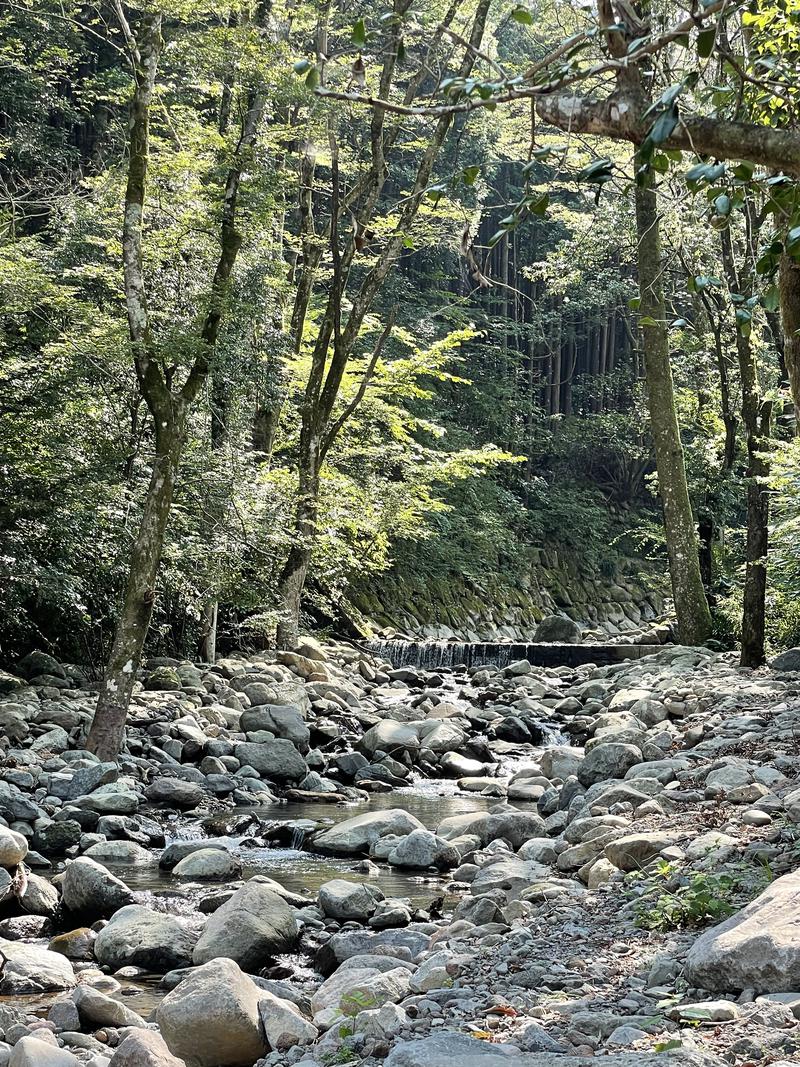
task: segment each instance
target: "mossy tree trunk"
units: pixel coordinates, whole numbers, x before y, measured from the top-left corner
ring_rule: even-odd
[[[662,279],[663,273],[657,195],[651,184],[636,187],[636,215],[641,328],[646,387],[669,561],[671,581],[680,640],[688,645],[702,644],[710,635],[711,619],[698,558],[698,542],[688,489],[683,451],[676,411]]]

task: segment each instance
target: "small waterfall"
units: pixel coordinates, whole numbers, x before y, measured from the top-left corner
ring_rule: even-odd
[[[296,824],[292,829],[292,833],[290,841],[290,848],[294,850],[300,851],[303,849],[307,834],[307,831],[305,827]]]
[[[391,663],[393,667],[414,666],[428,670],[452,669],[458,666],[471,667],[490,666],[502,669],[517,660],[527,659],[532,665],[545,667],[576,666],[591,663],[603,665],[641,657],[661,650],[661,645],[581,643],[574,644],[550,643],[480,642],[467,643],[440,640],[416,641],[401,639],[372,639],[365,646],[376,656]]]

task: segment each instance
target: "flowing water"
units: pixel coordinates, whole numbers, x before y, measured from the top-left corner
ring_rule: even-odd
[[[548,667],[568,666],[572,667],[588,664],[604,665],[628,659],[637,659],[659,650],[661,646],[645,644],[601,643],[586,642],[573,644],[559,643],[469,642],[431,640],[374,639],[365,643],[368,650],[395,667],[414,666],[429,670],[487,666],[502,668],[517,660],[526,659],[533,665]]]
[[[318,803],[279,803],[261,808],[243,808],[224,813],[225,821],[255,818],[251,829],[232,833],[227,839],[232,852],[242,861],[244,880],[260,874],[271,877],[293,893],[314,899],[321,884],[334,878],[373,881],[389,897],[397,897],[423,908],[445,894],[448,876],[416,873],[381,864],[379,873],[372,877],[353,870],[360,858],[338,858],[318,855],[303,848],[309,830],[330,825],[368,811],[403,807],[429,828],[436,828],[443,819],[453,815],[482,811],[497,803],[499,798],[461,792],[453,781],[422,780],[387,794],[374,794],[363,801],[341,805]],[[106,865],[140,895],[140,902],[156,910],[186,915],[194,914],[199,898],[227,888],[215,882],[185,882],[158,868],[156,852],[152,866]],[[115,996],[148,1020],[165,994],[156,975],[120,979],[122,988]],[[26,997],[0,997],[0,1004],[8,1002],[26,1012],[45,1015],[59,994],[43,994]],[[168,842],[211,836],[198,822],[179,822],[168,836]],[[299,955],[277,961],[290,969],[295,982],[312,976],[309,960]],[[282,840],[278,848],[251,844],[253,837],[261,839],[272,831]],[[508,773],[534,757],[521,757],[503,766]],[[515,806],[536,808],[520,803]]]

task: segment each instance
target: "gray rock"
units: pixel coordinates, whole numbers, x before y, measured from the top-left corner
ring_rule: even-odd
[[[85,857],[81,857],[68,864],[62,884],[62,899],[67,910],[77,915],[89,915],[93,917],[108,917],[121,908],[133,903],[134,895],[127,885],[95,860]]]
[[[182,860],[193,853],[201,850],[212,849],[228,852],[230,845],[229,841],[223,838],[210,838],[206,839],[200,838],[189,840],[180,840],[171,842],[163,852],[159,859],[159,865],[162,869],[171,870]]]
[[[73,819],[60,819],[43,826],[38,826],[33,838],[33,847],[47,855],[61,855],[69,848],[79,843],[83,833],[80,823]]]
[[[116,864],[135,867],[155,865],[156,860],[153,854],[134,841],[123,840],[125,841],[103,841],[95,844],[86,849],[83,855],[101,864]]]
[[[298,927],[292,910],[282,898],[266,886],[250,880],[210,917],[193,953],[194,964],[204,964],[216,958],[230,958],[247,971],[259,970],[274,954],[291,951],[298,937]]]
[[[380,889],[367,883],[354,882],[343,879],[334,879],[320,886],[317,899],[323,914],[331,918],[342,920],[356,920],[364,922],[372,916],[376,909],[378,902],[384,899],[384,895]]]
[[[676,844],[682,836],[668,831],[653,831],[626,835],[610,842],[605,847],[604,854],[606,859],[620,870],[628,872],[639,870],[662,852],[662,850]]]
[[[543,618],[534,631],[533,642],[580,643],[582,638],[582,629],[577,623],[565,616],[557,615],[551,615]]]
[[[146,1028],[147,1024],[142,1017],[122,1003],[84,984],[77,987],[73,992],[73,999],[82,1020],[93,1028],[105,1026]]]
[[[21,1038],[14,1047],[8,1062],[9,1067],[80,1067],[80,1061],[70,1052],[33,1035],[28,1035]]]
[[[196,850],[180,861],[173,869],[173,874],[177,877],[182,878],[206,880],[223,880],[236,878],[241,875],[242,867],[239,860],[227,852],[211,848]]]
[[[420,828],[406,835],[388,854],[388,861],[391,865],[405,868],[422,869],[433,867],[444,870],[457,866],[461,859],[456,848],[429,830]]]
[[[0,994],[13,995],[37,993],[70,989],[75,985],[76,981],[72,965],[64,956],[39,946],[17,941],[0,940]]]
[[[690,949],[686,963],[686,973],[692,985],[711,990],[740,991],[751,987],[758,993],[781,992],[800,988],[800,939],[797,935],[797,917],[800,912],[800,872],[794,872],[778,879],[744,909],[701,935]]]
[[[175,778],[162,776],[158,778],[146,788],[145,795],[150,802],[184,810],[192,810],[198,807],[206,797],[204,789],[197,783]]]
[[[108,1067],[186,1067],[185,1061],[173,1056],[160,1034],[149,1030],[128,1034],[115,1050]]]
[[[308,771],[306,762],[291,742],[277,737],[275,740],[264,743],[243,742],[235,746],[235,755],[242,765],[252,767],[261,775],[278,782],[298,782],[304,778]]]
[[[627,771],[633,766],[642,761],[642,754],[640,749],[634,745],[615,742],[599,743],[588,751],[578,771],[578,779],[582,785],[587,786],[613,779],[623,779]]]
[[[118,765],[112,762],[99,762],[87,767],[76,769],[64,792],[56,794],[67,800],[72,800],[92,792],[100,786],[117,781],[119,774]]]
[[[240,722],[240,729],[246,733],[264,730],[271,732],[275,737],[287,740],[297,746],[307,746],[310,738],[310,731],[298,709],[283,705],[259,705],[243,711]]]
[[[770,667],[774,670],[782,672],[796,672],[800,671],[800,647],[795,647],[784,652],[773,658],[770,662]]]
[[[130,905],[115,913],[109,922],[98,934],[95,943],[95,954],[98,962],[114,970],[131,965],[158,973],[189,965],[198,935],[176,916],[155,912],[139,905]]]
[[[28,851],[27,839],[22,835],[4,826],[0,826],[0,867],[7,869],[13,869],[24,859]]]
[[[314,1024],[321,1029],[327,1029],[345,1016],[355,1017],[361,1010],[379,1007],[388,1002],[398,1002],[409,992],[410,973],[401,966],[384,972],[372,969],[350,968],[338,971],[325,981],[313,994],[311,1002]]]
[[[313,841],[314,848],[324,852],[343,855],[365,853],[369,851],[371,845],[383,836],[390,835],[403,836],[417,829],[424,829],[422,823],[414,816],[401,808],[364,813],[344,821],[321,833],[316,835]]]
[[[366,753],[371,756],[378,751],[382,751],[394,756],[407,752],[415,753],[419,751],[420,745],[419,735],[415,726],[409,724],[397,722],[391,719],[384,719],[365,732],[358,746]]]
[[[24,893],[19,899],[20,905],[27,914],[37,916],[44,916],[51,918],[55,915],[60,903],[60,898],[56,887],[51,883],[41,876],[30,873],[27,877],[27,882]]]
[[[270,1048],[274,1050],[284,1051],[299,1045],[309,1044],[318,1038],[318,1028],[305,1018],[296,1005],[265,990],[260,990],[259,1011],[266,1038]]]
[[[263,993],[232,959],[213,959],[194,970],[173,990],[165,996],[154,1017],[171,1052],[184,1059],[188,1067],[249,1067],[268,1051],[262,1031],[259,1006]]]

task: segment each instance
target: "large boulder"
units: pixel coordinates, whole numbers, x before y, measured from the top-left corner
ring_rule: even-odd
[[[380,889],[365,883],[354,882],[343,879],[334,879],[320,886],[318,893],[319,906],[325,916],[339,920],[357,920],[365,923],[374,913],[379,902],[384,899],[384,895]]]
[[[624,778],[629,769],[642,761],[642,752],[636,745],[617,742],[599,743],[588,751],[576,774],[581,784],[588,787],[596,783]]]
[[[388,855],[388,862],[394,866],[415,869],[423,869],[434,867],[444,870],[457,866],[460,861],[460,856],[456,848],[430,830],[420,828],[403,837]]]
[[[741,911],[703,933],[690,949],[686,963],[686,973],[692,985],[711,990],[737,991],[752,988],[758,993],[780,992],[800,989],[800,937],[797,932],[800,921],[800,870],[777,879],[760,895]]]
[[[603,1067],[723,1067],[724,1061],[710,1053],[695,1049],[689,1045],[655,1055],[649,1050],[603,1056],[601,1061],[589,1056],[575,1056],[551,1052],[521,1053],[518,1046],[479,1040],[462,1033],[446,1031],[424,1039],[397,1043],[384,1062],[384,1067],[452,1067],[456,1064],[460,1067],[591,1067],[596,1062],[602,1062]]]
[[[4,826],[0,826],[0,867],[8,869],[15,868],[26,856],[28,849],[26,838],[22,835]]]
[[[147,1028],[145,1020],[122,1002],[84,984],[77,987],[73,992],[73,1000],[77,1008],[81,1020],[92,1029],[105,1026],[122,1027]]]
[[[145,790],[146,797],[152,803],[188,811],[197,808],[206,798],[206,793],[198,783],[183,780],[175,777],[162,776],[155,779]]]
[[[240,861],[229,852],[211,847],[198,849],[184,858],[174,866],[173,873],[176,877],[203,880],[227,880],[239,877],[242,869]]]
[[[369,968],[341,968],[323,983],[312,996],[311,1004],[314,1024],[321,1029],[326,1029],[346,1016],[354,1016],[364,1009],[377,1008],[388,1002],[398,1002],[409,993],[410,971],[399,966],[386,971]]]
[[[318,1028],[305,1018],[296,1005],[265,990],[260,990],[259,1011],[266,1038],[270,1048],[277,1051],[286,1051],[298,1045],[308,1044],[314,1041],[319,1033]]]
[[[261,1026],[259,1007],[261,991],[232,959],[214,959],[195,969],[166,996],[156,1011],[155,1019],[171,1052],[185,1060],[187,1067],[250,1067],[268,1051]]]
[[[9,1067],[80,1067],[80,1061],[69,1051],[30,1034],[22,1037],[15,1045],[7,1062]]]
[[[630,834],[609,842],[604,849],[605,858],[618,869],[627,872],[639,870],[661,853],[662,850],[676,844],[681,836],[667,831],[655,831]]]
[[[800,647],[794,647],[774,657],[770,662],[770,666],[773,670],[783,672],[800,672]]]
[[[486,823],[485,830],[487,842],[497,839],[505,839],[516,852],[524,843],[533,838],[546,836],[546,831],[544,821],[537,813],[518,810],[511,810],[491,813]]]
[[[27,994],[66,990],[75,986],[76,980],[72,965],[65,956],[36,945],[0,939],[0,994],[7,995]]]
[[[62,897],[65,908],[76,915],[85,915],[95,919],[99,917],[108,917],[120,909],[133,903],[134,895],[128,886],[99,863],[89,857],[81,857],[69,863],[64,876],[62,887]]]
[[[176,916],[152,911],[145,907],[134,904],[123,908],[115,914],[97,936],[95,943],[95,955],[98,962],[114,970],[131,965],[158,973],[190,965],[197,934]]]
[[[360,749],[372,757],[376,752],[382,751],[394,756],[408,752],[414,753],[418,752],[420,745],[419,734],[415,725],[397,722],[391,719],[384,719],[365,732],[359,744]]]
[[[185,1061],[173,1056],[161,1035],[153,1031],[139,1031],[130,1034],[121,1042],[112,1056],[109,1067],[186,1067]]]
[[[297,746],[306,746],[310,738],[310,731],[298,709],[281,705],[258,705],[243,712],[240,721],[240,728],[243,732],[248,733],[265,730],[274,734],[276,738],[285,739]]]
[[[306,763],[291,741],[279,738],[266,742],[242,742],[236,745],[235,755],[242,765],[252,767],[261,775],[271,780],[282,782],[286,781],[297,782],[303,779],[309,770]]]
[[[194,949],[193,960],[195,964],[204,964],[214,959],[225,958],[233,960],[246,971],[254,971],[262,967],[275,954],[291,951],[298,937],[298,927],[292,910],[283,898],[266,886],[255,881],[249,881],[211,915]]]
[[[547,878],[552,873],[549,867],[533,861],[526,861],[514,856],[500,854],[490,862],[481,868],[475,876],[470,887],[473,896],[477,897],[500,889],[510,899],[515,899],[534,883]]]
[[[313,843],[315,849],[328,853],[346,855],[358,854],[368,852],[371,845],[385,835],[403,836],[417,829],[424,829],[423,824],[414,816],[402,808],[397,808],[365,813],[346,820],[315,836]]]
[[[565,616],[557,615],[551,615],[543,618],[534,631],[533,642],[581,643],[582,631],[578,624]]]

